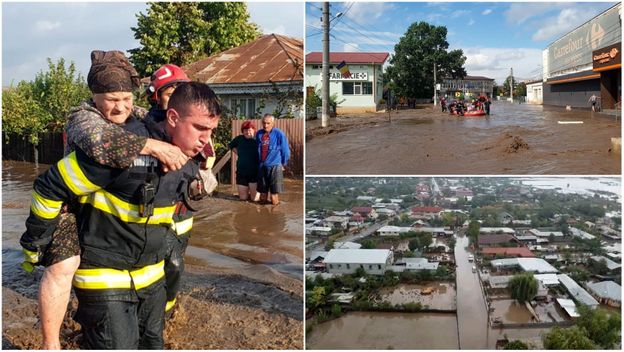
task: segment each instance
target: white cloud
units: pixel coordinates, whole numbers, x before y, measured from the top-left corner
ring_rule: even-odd
[[[587,12],[583,10],[574,8],[569,8],[567,9],[563,9],[556,17],[552,17],[545,20],[543,26],[532,35],[532,40],[537,41],[548,40],[557,38],[565,34],[576,27],[587,19]]]
[[[501,84],[510,73],[510,68],[514,68],[514,76],[521,78],[533,78],[541,72],[539,68],[542,62],[542,50],[531,48],[493,48],[466,47],[462,48],[467,59],[465,65],[466,71],[469,75],[478,76],[484,76],[495,79],[497,83]]]
[[[467,25],[471,26],[471,25],[475,24],[475,20],[471,18],[468,22]]]
[[[457,10],[452,12],[450,17],[453,18],[459,18],[467,15],[470,14],[470,11],[466,10]]]
[[[530,19],[539,16],[556,8],[561,6],[561,4],[547,3],[534,3],[513,3],[510,5],[508,10],[504,12],[507,22],[514,24],[521,24]]]
[[[345,9],[346,16],[353,21],[361,25],[365,25],[370,24],[384,15],[384,12],[393,8],[394,7],[391,3],[377,2],[355,2],[347,12]]]
[[[484,12],[483,10],[481,14],[485,16],[486,15],[488,15],[492,13],[493,11],[494,10],[487,8],[489,9],[485,9]]]
[[[250,20],[258,25],[264,34],[275,33],[303,39],[303,24],[304,4],[299,2],[295,3],[289,2],[248,2],[247,6],[250,16]]]
[[[54,21],[43,20],[41,20],[36,22],[34,26],[34,30],[36,34],[46,34],[51,31],[61,26],[61,23],[58,21],[52,22]]]
[[[345,43],[343,47],[343,52],[360,52],[359,44],[355,43]]]

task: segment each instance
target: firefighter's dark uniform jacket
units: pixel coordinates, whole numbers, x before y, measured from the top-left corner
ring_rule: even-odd
[[[88,295],[101,290],[122,292],[126,290],[139,291],[161,281],[164,276],[163,261],[167,253],[166,234],[173,226],[173,216],[181,193],[185,191],[188,178],[197,172],[195,163],[187,163],[181,171],[163,173],[156,159],[146,156],[138,157],[129,169],[115,169],[95,163],[80,150],[76,150],[36,179],[32,195],[31,212],[26,224],[28,229],[21,239],[22,247],[33,252],[42,252],[49,243],[63,202],[77,204],[77,224],[82,254],[80,267],[74,277],[74,287]],[[142,123],[133,119],[123,127],[137,135],[150,136],[149,129]],[[141,212],[143,208],[153,206],[153,212],[148,216]],[[153,192],[145,192],[146,184],[152,185]]]

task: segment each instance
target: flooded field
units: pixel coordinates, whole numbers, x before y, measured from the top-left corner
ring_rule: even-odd
[[[286,349],[303,348],[302,275],[303,249],[303,188],[301,180],[285,180],[286,191],[279,206],[268,206],[241,202],[232,197],[230,185],[220,185],[217,196],[202,201],[203,208],[196,214],[192,235],[186,255],[187,271],[182,281],[183,287],[175,317],[168,322],[165,348],[201,349],[206,348],[229,349]],[[40,275],[25,274],[19,267],[22,258],[18,241],[25,228],[24,221],[28,217],[33,179],[50,166],[41,164],[39,169],[30,163],[3,161],[2,196],[3,343],[4,348],[39,348],[40,339],[37,325],[35,297]],[[75,341],[62,340],[64,348],[76,348]],[[14,313],[8,309],[17,305],[24,306],[22,313]],[[75,338],[71,324],[66,327],[70,337]],[[187,331],[205,331],[205,334],[188,334]]]
[[[621,136],[621,123],[612,116],[603,115],[584,110],[567,111],[563,108],[501,102],[494,102],[491,116],[474,118],[454,117],[431,108],[392,112],[391,122],[387,122],[387,114],[364,114],[351,118],[343,116],[330,122],[337,126],[333,133],[324,134],[316,128],[319,123],[314,119],[307,124],[308,136],[306,147],[306,165],[308,174],[615,174],[621,173],[620,154],[610,152],[612,138]],[[582,124],[560,124],[559,121],[582,121]],[[396,162],[397,157],[401,157],[401,163]]]
[[[381,291],[381,300],[390,302],[392,304],[403,304],[413,302],[419,302],[423,305],[431,309],[438,309],[451,310],[456,308],[456,302],[455,304],[456,294],[453,283],[432,283],[426,285],[413,285],[401,284],[396,287],[386,288]],[[426,289],[430,290],[428,294],[421,292]]]
[[[351,312],[339,318],[315,326],[313,330],[306,334],[306,348],[311,349],[458,349],[457,320],[455,314],[421,313],[391,313],[369,312]]]

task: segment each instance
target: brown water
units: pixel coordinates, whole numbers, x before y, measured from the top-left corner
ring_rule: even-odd
[[[423,305],[431,309],[440,309],[451,310],[456,308],[455,300],[456,296],[454,285],[450,283],[432,283],[427,285],[405,284],[401,284],[395,287],[381,289],[381,301],[387,301],[394,305],[415,302],[419,302]],[[422,294],[422,290],[426,288],[431,288],[434,290],[429,294]]]
[[[343,132],[314,137],[306,143],[306,168],[308,174],[551,174],[617,174],[621,172],[620,155],[609,152],[612,137],[621,137],[621,123],[612,116],[601,115],[585,110],[566,111],[562,108],[500,102],[494,102],[491,116],[476,118],[452,117],[430,108],[419,110],[398,111],[391,121],[361,127],[353,126]],[[584,124],[559,124],[558,121],[582,121]]]
[[[499,318],[504,323],[530,323],[532,320],[532,315],[529,311],[524,304],[521,304],[514,300],[493,300],[491,305],[494,309],[491,313],[491,318]]]
[[[192,235],[187,252],[187,262],[213,270],[238,274],[282,286],[282,281],[289,282],[294,278],[302,281],[303,243],[302,231],[303,225],[303,188],[301,180],[286,180],[285,185],[286,191],[281,198],[281,204],[277,206],[269,206],[253,204],[236,200],[229,193],[231,189],[229,185],[220,185],[218,197],[206,199],[202,203],[203,209],[196,213]],[[2,184],[2,228],[3,250],[6,254],[19,248],[19,238],[25,230],[24,222],[29,212],[30,194],[35,177],[50,166],[42,165],[38,168],[31,163],[3,161]],[[10,255],[3,259],[3,266],[13,264],[7,261]]]
[[[313,330],[306,334],[306,348],[311,349],[458,349],[457,322],[455,314],[419,313],[410,313],[351,312],[339,318],[315,326]]]

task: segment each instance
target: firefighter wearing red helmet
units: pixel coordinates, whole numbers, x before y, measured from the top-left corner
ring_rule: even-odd
[[[147,88],[147,92],[148,99],[151,104],[156,106],[160,109],[165,110],[167,109],[169,99],[175,88],[178,83],[189,82],[190,80],[184,71],[179,66],[172,64],[165,64],[153,73],[150,79],[150,83]]]

